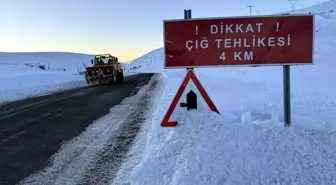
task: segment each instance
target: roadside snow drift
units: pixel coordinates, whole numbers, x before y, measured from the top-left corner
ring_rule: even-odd
[[[336,137],[329,134],[321,133],[311,133],[307,131],[296,129],[284,129],[280,123],[275,120],[268,120],[258,124],[248,124],[232,123],[230,119],[226,119],[213,112],[197,110],[186,113],[182,118],[182,124],[176,128],[164,130],[156,127],[149,138],[147,148],[149,148],[143,162],[133,171],[132,184],[190,185],[217,184],[330,184],[336,184],[335,171],[335,155]]]
[[[0,65],[0,72],[7,75],[0,77],[0,103],[17,100],[33,96],[41,95],[61,90],[64,90],[72,88],[79,87],[86,85],[86,83],[83,76],[77,75],[68,74],[63,72],[55,71],[45,71],[35,68],[29,68],[24,66],[20,66]]]
[[[178,126],[174,128],[162,128],[160,124],[185,75],[185,70],[165,70],[166,84],[159,106],[155,113],[150,130],[147,135],[147,141],[142,160],[132,171],[130,177],[130,184],[176,185],[181,184],[273,184],[336,184],[336,83],[335,63],[336,43],[336,15],[329,12],[327,16],[316,15],[316,31],[315,38],[314,65],[291,67],[291,82],[292,126],[284,129],[283,122],[283,104],[282,67],[258,67],[254,68],[242,67],[195,69],[195,73],[219,110],[220,115],[203,108],[180,115],[180,121]],[[157,60],[163,63],[159,56]]]

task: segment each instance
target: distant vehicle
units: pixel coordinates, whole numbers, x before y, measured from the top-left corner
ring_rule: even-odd
[[[85,77],[87,84],[119,84],[123,82],[124,78],[122,67],[122,64],[118,62],[118,58],[109,54],[99,54],[101,55],[96,55],[94,59],[91,60],[92,67],[84,67],[86,68]]]

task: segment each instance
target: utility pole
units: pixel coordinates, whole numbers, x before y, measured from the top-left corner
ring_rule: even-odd
[[[252,9],[253,5],[250,5],[246,7],[249,7],[250,11],[250,17],[252,14]]]
[[[289,4],[290,2],[291,7],[291,11],[294,11],[295,9],[295,5],[297,2],[297,0],[288,0]]]
[[[257,13],[255,14],[260,15],[261,11],[260,12],[259,10],[255,12]]]

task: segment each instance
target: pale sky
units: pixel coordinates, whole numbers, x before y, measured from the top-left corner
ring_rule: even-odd
[[[155,49],[163,47],[163,20],[183,18],[183,9],[192,9],[192,18],[211,17],[240,16],[249,15],[248,5],[253,5],[253,14],[257,14],[257,10],[261,14],[271,14],[290,10],[290,5],[288,0],[180,0],[0,0],[0,51],[11,52],[52,51],[61,51],[94,54],[105,53],[109,53],[118,57],[122,61],[129,61]],[[296,8],[306,7],[318,3],[328,1],[326,0],[298,0]]]

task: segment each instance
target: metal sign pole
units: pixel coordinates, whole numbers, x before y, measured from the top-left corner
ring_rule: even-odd
[[[188,14],[187,10],[184,10],[184,19],[188,19]]]
[[[180,107],[187,107],[187,111],[191,110],[192,109],[197,109],[197,95],[191,90],[187,95],[187,103],[181,103]],[[187,10],[184,10],[184,19],[186,19],[187,20],[192,18],[191,11],[191,9]],[[188,71],[189,70],[193,70],[193,68],[186,68],[187,73]]]
[[[184,10],[184,19],[191,19],[192,17],[192,13],[191,9],[187,10]],[[186,68],[187,72],[189,69],[193,70],[193,68]]]
[[[290,91],[290,65],[284,65],[283,68],[283,88],[284,108],[284,125],[285,127],[289,127],[291,123],[291,108]]]

